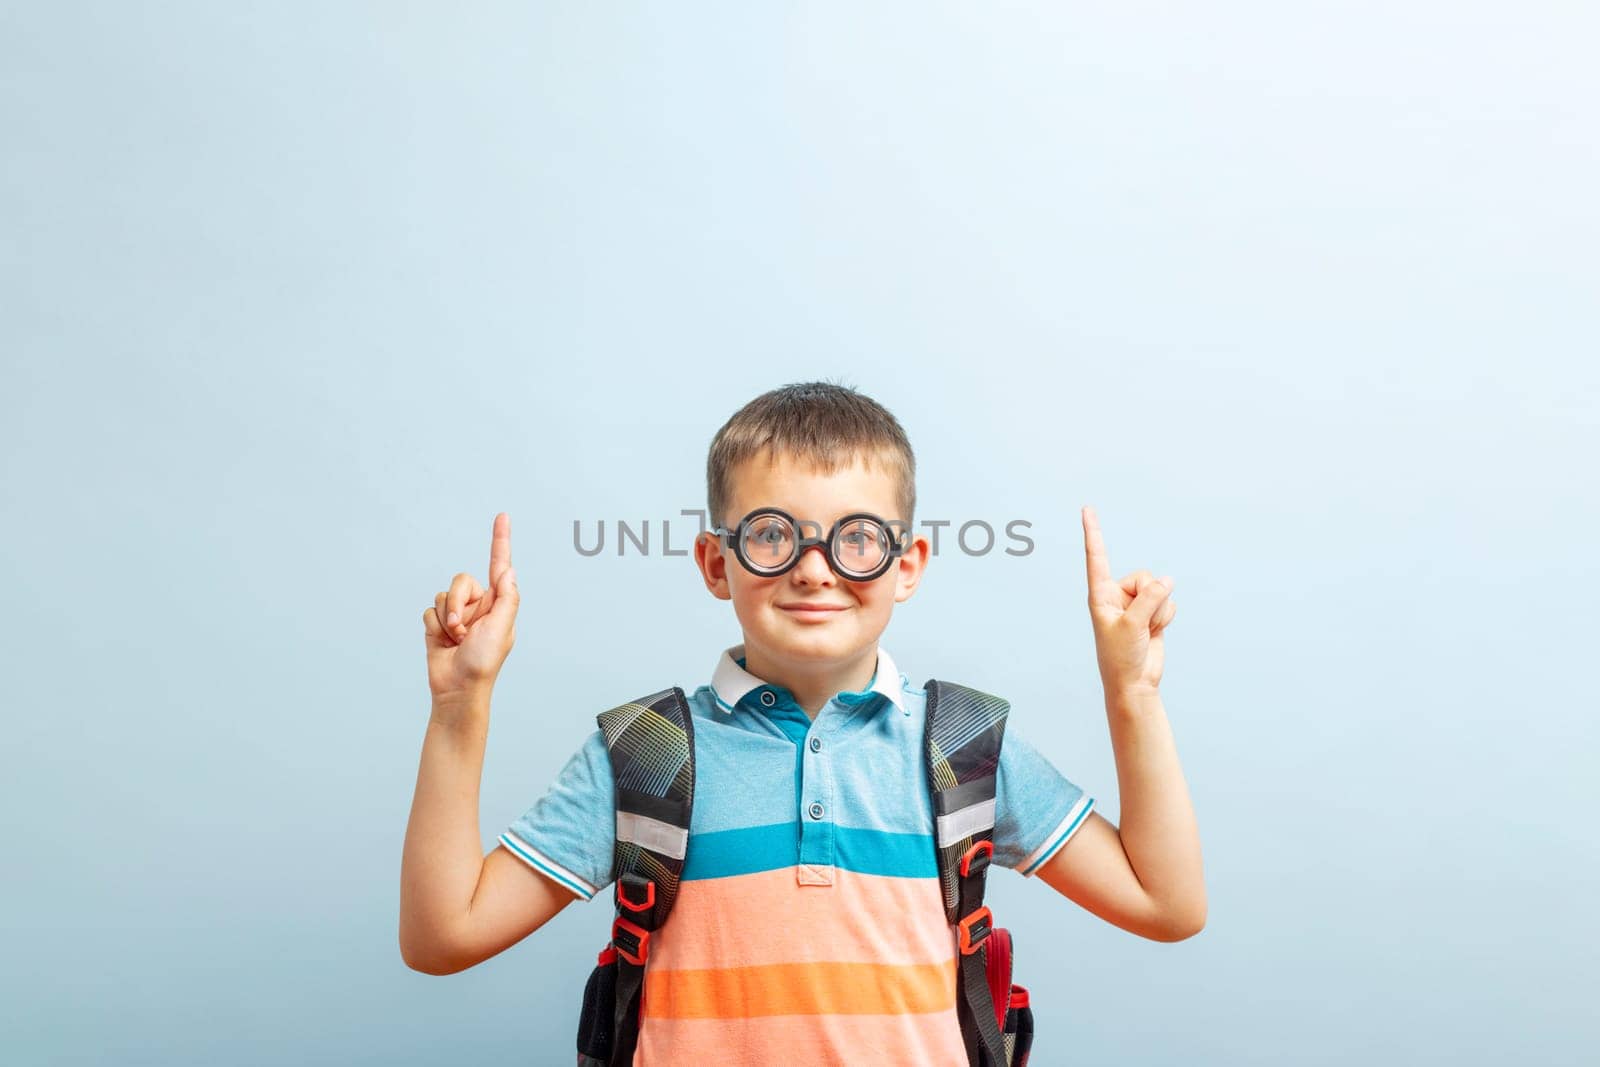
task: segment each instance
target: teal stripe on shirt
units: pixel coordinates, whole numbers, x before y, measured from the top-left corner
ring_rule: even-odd
[[[691,835],[682,879],[686,881],[756,873],[793,867],[799,863],[799,823],[790,822]],[[938,877],[932,834],[893,833],[893,832],[834,826],[836,866],[859,873],[898,877]]]

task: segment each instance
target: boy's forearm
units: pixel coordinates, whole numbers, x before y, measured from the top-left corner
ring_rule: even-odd
[[[1107,694],[1106,703],[1118,778],[1121,808],[1120,836],[1127,856],[1146,892],[1176,924],[1198,929],[1205,921],[1206,899],[1198,828],[1169,723],[1158,690],[1142,690],[1132,693]]]
[[[400,904],[400,947],[409,962],[449,945],[452,933],[465,918],[477,886],[483,862],[478,807],[482,768],[489,722],[489,693],[449,701],[435,698],[422,749],[414,798],[403,847]]]

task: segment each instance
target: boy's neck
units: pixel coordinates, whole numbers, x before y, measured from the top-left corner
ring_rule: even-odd
[[[878,650],[875,643],[848,661],[782,662],[768,658],[761,649],[751,647],[747,642],[745,646],[745,671],[769,684],[782,686],[790,691],[809,718],[814,719],[820,710],[839,692],[865,690],[873,680],[877,664]]]

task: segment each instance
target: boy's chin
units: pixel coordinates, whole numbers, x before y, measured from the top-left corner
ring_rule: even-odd
[[[864,636],[858,627],[841,620],[825,624],[786,624],[780,620],[776,628],[768,630],[764,636],[766,645],[775,653],[795,660],[814,659],[840,659],[851,656],[858,652]]]

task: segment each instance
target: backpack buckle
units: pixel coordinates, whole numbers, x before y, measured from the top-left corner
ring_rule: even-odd
[[[959,948],[963,956],[976,952],[992,933],[992,914],[988,906],[983,906],[957,922],[960,936]]]
[[[619,916],[614,919],[612,930],[612,943],[621,957],[634,965],[643,966],[648,958],[650,933],[625,918]]]
[[[990,864],[994,849],[993,840],[985,839],[977,842],[964,853],[959,862],[959,872],[962,877],[969,877],[972,873],[983,873]],[[974,863],[978,864],[975,872],[972,868]]]
[[[630,872],[617,881],[616,886],[618,903],[632,912],[646,912],[655,905],[655,882]],[[628,897],[627,890],[629,886],[637,887],[642,883],[645,891],[643,903],[637,903]]]

